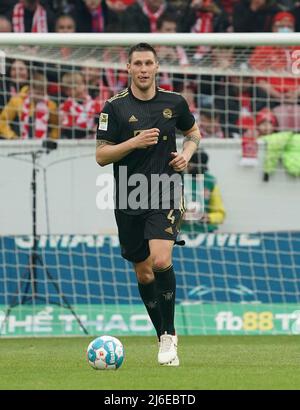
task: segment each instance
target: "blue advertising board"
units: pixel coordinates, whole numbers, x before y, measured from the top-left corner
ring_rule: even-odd
[[[194,237],[182,235],[186,242],[185,246],[174,246],[174,264],[177,282],[177,293],[176,298],[178,303],[232,303],[300,303],[300,232],[274,232],[272,233],[246,234],[200,234]],[[58,303],[59,300],[51,278],[58,283],[62,291],[71,304],[141,304],[132,265],[120,256],[120,250],[117,238],[91,235],[85,236],[57,235],[55,236],[40,236],[39,241],[38,252],[41,256],[51,276],[47,276],[45,268],[37,267],[37,293],[49,303]],[[28,281],[27,267],[33,242],[31,237],[0,237],[0,304],[9,304],[16,293],[23,294],[28,284],[27,291],[31,292],[31,285]]]

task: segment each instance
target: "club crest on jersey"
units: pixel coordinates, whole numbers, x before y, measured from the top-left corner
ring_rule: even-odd
[[[163,110],[163,114],[164,118],[169,119],[171,119],[173,114],[171,109],[167,108]]]
[[[107,131],[108,127],[108,114],[106,113],[101,113],[99,119],[99,125],[98,129],[100,130]]]

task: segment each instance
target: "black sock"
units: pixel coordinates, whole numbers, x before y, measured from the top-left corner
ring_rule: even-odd
[[[176,281],[174,271],[172,265],[167,268],[160,270],[155,270],[154,272],[158,294],[159,301],[162,318],[162,329],[161,333],[163,334],[167,331],[167,334],[175,335],[174,318],[175,308],[176,286]]]
[[[158,297],[156,285],[155,280],[147,284],[142,284],[138,282],[138,286],[141,297],[144,303],[150,318],[155,328],[158,338],[160,338],[162,325],[161,315]]]

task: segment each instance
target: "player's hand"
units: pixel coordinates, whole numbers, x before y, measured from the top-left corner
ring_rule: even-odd
[[[184,155],[177,152],[171,152],[171,156],[174,158],[169,162],[169,166],[173,167],[174,170],[178,172],[180,172],[184,170],[187,166],[188,162]]]
[[[160,130],[156,128],[151,128],[153,129],[145,130],[141,131],[138,135],[132,138],[133,143],[135,148],[137,149],[146,148],[153,145],[157,144],[160,131]]]

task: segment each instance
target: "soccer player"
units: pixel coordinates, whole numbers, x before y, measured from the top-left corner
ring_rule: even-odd
[[[162,365],[178,366],[177,343],[174,321],[176,283],[172,262],[172,252],[183,213],[182,181],[181,174],[198,146],[200,139],[200,132],[184,98],[179,94],[156,87],[156,76],[159,66],[156,53],[153,47],[145,43],[141,43],[132,47],[129,52],[127,67],[131,82],[129,87],[107,101],[99,118],[97,137],[96,160],[100,166],[114,163],[115,189],[115,215],[119,234],[122,256],[133,263],[137,279],[140,294],[159,338],[158,362]],[[177,127],[185,137],[182,153],[177,152],[175,131]],[[163,185],[168,180],[170,185]]]

